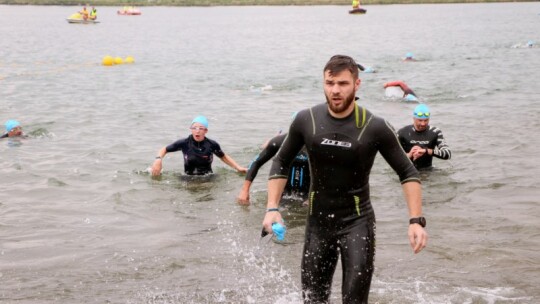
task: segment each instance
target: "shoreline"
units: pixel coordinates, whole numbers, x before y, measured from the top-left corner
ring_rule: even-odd
[[[149,6],[198,6],[202,7],[215,6],[305,6],[322,5],[351,5],[351,1],[339,0],[212,0],[214,1],[206,0],[133,0],[128,3],[121,0],[105,0],[83,1],[61,0],[0,0],[0,5],[32,5],[47,6],[51,5],[58,6],[84,6],[87,2],[89,6],[115,6],[122,7],[127,5],[140,7]],[[494,3],[517,2],[537,2],[534,0],[516,0],[512,1],[506,0],[362,0],[360,5],[379,5],[402,4],[439,4],[462,3]]]

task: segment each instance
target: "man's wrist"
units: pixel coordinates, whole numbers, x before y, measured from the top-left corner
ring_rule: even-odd
[[[426,225],[426,221],[425,217],[421,216],[419,217],[413,217],[409,219],[409,223],[410,225],[415,224],[417,224],[423,227],[427,226]]]

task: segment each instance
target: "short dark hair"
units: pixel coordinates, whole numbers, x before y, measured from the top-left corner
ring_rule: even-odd
[[[345,70],[348,70],[352,74],[354,79],[358,79],[359,74],[358,70],[358,66],[354,59],[349,56],[343,55],[333,55],[330,59],[325,66],[323,72],[329,71],[330,75],[335,75],[340,73]]]

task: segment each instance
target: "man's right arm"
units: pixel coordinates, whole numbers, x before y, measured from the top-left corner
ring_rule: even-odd
[[[264,149],[257,156],[252,162],[249,167],[245,180],[252,182],[255,178],[258,173],[259,169],[275,155],[281,146],[283,142],[285,135],[280,135],[273,138],[269,141]]]
[[[263,221],[263,225],[267,232],[272,232],[271,227],[272,223],[277,222],[283,224],[280,213],[276,211],[268,211],[269,210],[278,209],[282,193],[286,184],[290,165],[292,161],[305,144],[301,131],[301,121],[305,121],[307,118],[301,118],[301,115],[306,113],[299,112],[291,125],[283,144],[274,158],[272,164],[269,175],[267,211],[265,217]]]

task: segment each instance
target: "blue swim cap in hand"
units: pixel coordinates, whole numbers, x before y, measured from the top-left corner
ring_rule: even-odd
[[[283,241],[286,233],[286,227],[282,225],[279,223],[273,223],[272,226],[272,230],[278,241]]]

